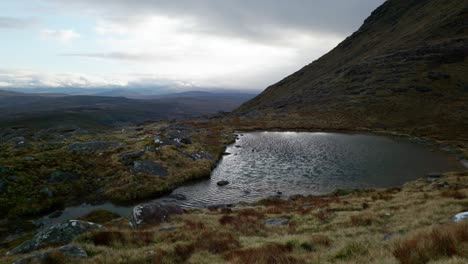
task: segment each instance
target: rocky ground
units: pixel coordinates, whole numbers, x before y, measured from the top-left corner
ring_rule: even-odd
[[[26,129],[3,129],[0,133],[0,239],[18,238],[38,228],[30,221],[38,216],[54,212],[60,215],[60,210],[66,206],[75,205],[85,202],[98,203],[109,201],[116,203],[132,203],[166,194],[176,187],[191,180],[209,177],[211,170],[223,153],[225,145],[234,140],[233,136],[222,129],[206,127],[196,122],[185,123],[151,122],[135,126],[105,131],[88,131],[75,127],[67,127],[33,131]]]

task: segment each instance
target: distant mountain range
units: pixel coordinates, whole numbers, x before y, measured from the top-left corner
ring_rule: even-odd
[[[263,93],[241,106],[235,113],[244,119],[261,123],[266,127],[344,129],[354,130],[358,129],[387,130],[416,135],[455,139],[468,143],[468,1],[450,0],[388,0],[371,14],[359,29],[329,53],[279,82],[267,88]]]
[[[131,99],[122,96],[127,92],[123,90],[115,92],[108,91],[112,96],[82,95],[73,95],[54,93],[25,93],[14,91],[6,91],[0,90],[0,127],[48,128],[59,125],[74,125],[85,128],[101,128],[150,121],[175,119],[192,117],[215,114],[220,111],[231,111],[256,95],[254,94],[240,93],[217,93],[196,91],[162,95],[145,95],[140,97],[145,99]],[[56,91],[51,89],[40,92]]]
[[[219,88],[214,88],[192,87],[199,89],[180,92],[173,92],[175,89],[157,87],[151,88],[135,88],[131,87],[125,88],[111,88],[107,87],[101,88],[89,88],[67,87],[60,87],[54,88],[48,87],[28,88],[2,87],[2,92],[0,92],[0,96],[9,92],[14,93],[20,93],[28,95],[40,95],[44,96],[49,95],[86,95],[97,96],[120,97],[124,97],[132,99],[143,99],[169,97],[211,97],[224,96],[233,97],[244,96],[248,97],[257,95],[260,91],[250,90],[245,91]]]

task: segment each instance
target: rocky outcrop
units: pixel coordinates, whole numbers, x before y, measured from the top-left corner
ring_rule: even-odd
[[[170,216],[173,215],[182,214],[183,212],[182,208],[177,205],[166,203],[152,202],[150,203],[142,204],[134,207],[130,221],[131,225],[136,228],[150,225],[154,225],[159,224],[163,222],[169,221]]]
[[[102,226],[94,223],[77,220],[70,220],[64,223],[52,226],[42,231],[35,235],[32,239],[25,242],[8,252],[8,254],[15,254],[26,253],[42,248],[53,245],[57,245],[64,244],[71,242],[74,238],[86,232],[93,230],[102,228]]]

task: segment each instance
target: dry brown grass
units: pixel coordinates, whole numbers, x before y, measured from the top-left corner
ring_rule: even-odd
[[[94,232],[89,234],[88,238],[94,245],[103,246],[127,246],[125,247],[134,246],[138,247],[141,246],[145,246],[151,244],[154,240],[155,234],[150,231],[137,231],[133,230],[129,231],[107,230]]]
[[[227,259],[232,263],[245,264],[245,263],[268,264],[279,264],[298,263],[300,262],[290,255],[293,249],[289,246],[278,244],[268,244],[260,247],[254,248],[250,248],[239,250],[234,251],[226,255],[226,259]]]
[[[426,263],[430,261],[453,256],[468,257],[468,223],[464,222],[460,223],[453,223],[432,228],[430,231],[421,231],[411,236],[400,241],[394,246],[393,255],[403,264],[411,264]]]
[[[205,231],[198,235],[195,241],[195,247],[200,250],[205,250],[213,254],[219,254],[228,251],[232,250],[237,249],[241,246],[238,240],[232,233],[216,231]]]
[[[238,215],[224,215],[219,219],[219,223],[223,226],[227,226],[231,227],[235,231],[247,236],[252,235],[261,235],[265,229],[263,223],[259,221],[259,215],[252,216],[246,213]]]
[[[368,212],[366,212],[362,213],[353,215],[350,216],[350,221],[353,226],[367,226],[372,225],[373,221],[374,223],[376,219],[375,215],[372,214]]]
[[[459,190],[446,190],[441,192],[441,196],[447,198],[452,198],[460,200],[463,199],[467,198],[466,194],[462,192]]]

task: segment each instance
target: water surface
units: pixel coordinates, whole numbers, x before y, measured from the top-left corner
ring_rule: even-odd
[[[195,207],[213,204],[227,204],[242,201],[251,201],[277,194],[280,191],[283,197],[297,194],[314,195],[329,193],[337,189],[348,189],[398,186],[408,181],[423,177],[429,173],[459,170],[463,168],[454,156],[440,150],[430,149],[426,146],[413,143],[406,139],[362,134],[320,133],[300,132],[254,132],[242,134],[235,144],[228,147],[226,151],[231,154],[224,157],[212,174],[211,179],[178,188],[173,192],[186,195],[188,200],[181,203],[186,206]],[[222,180],[230,181],[229,185],[220,188],[216,183]]]

